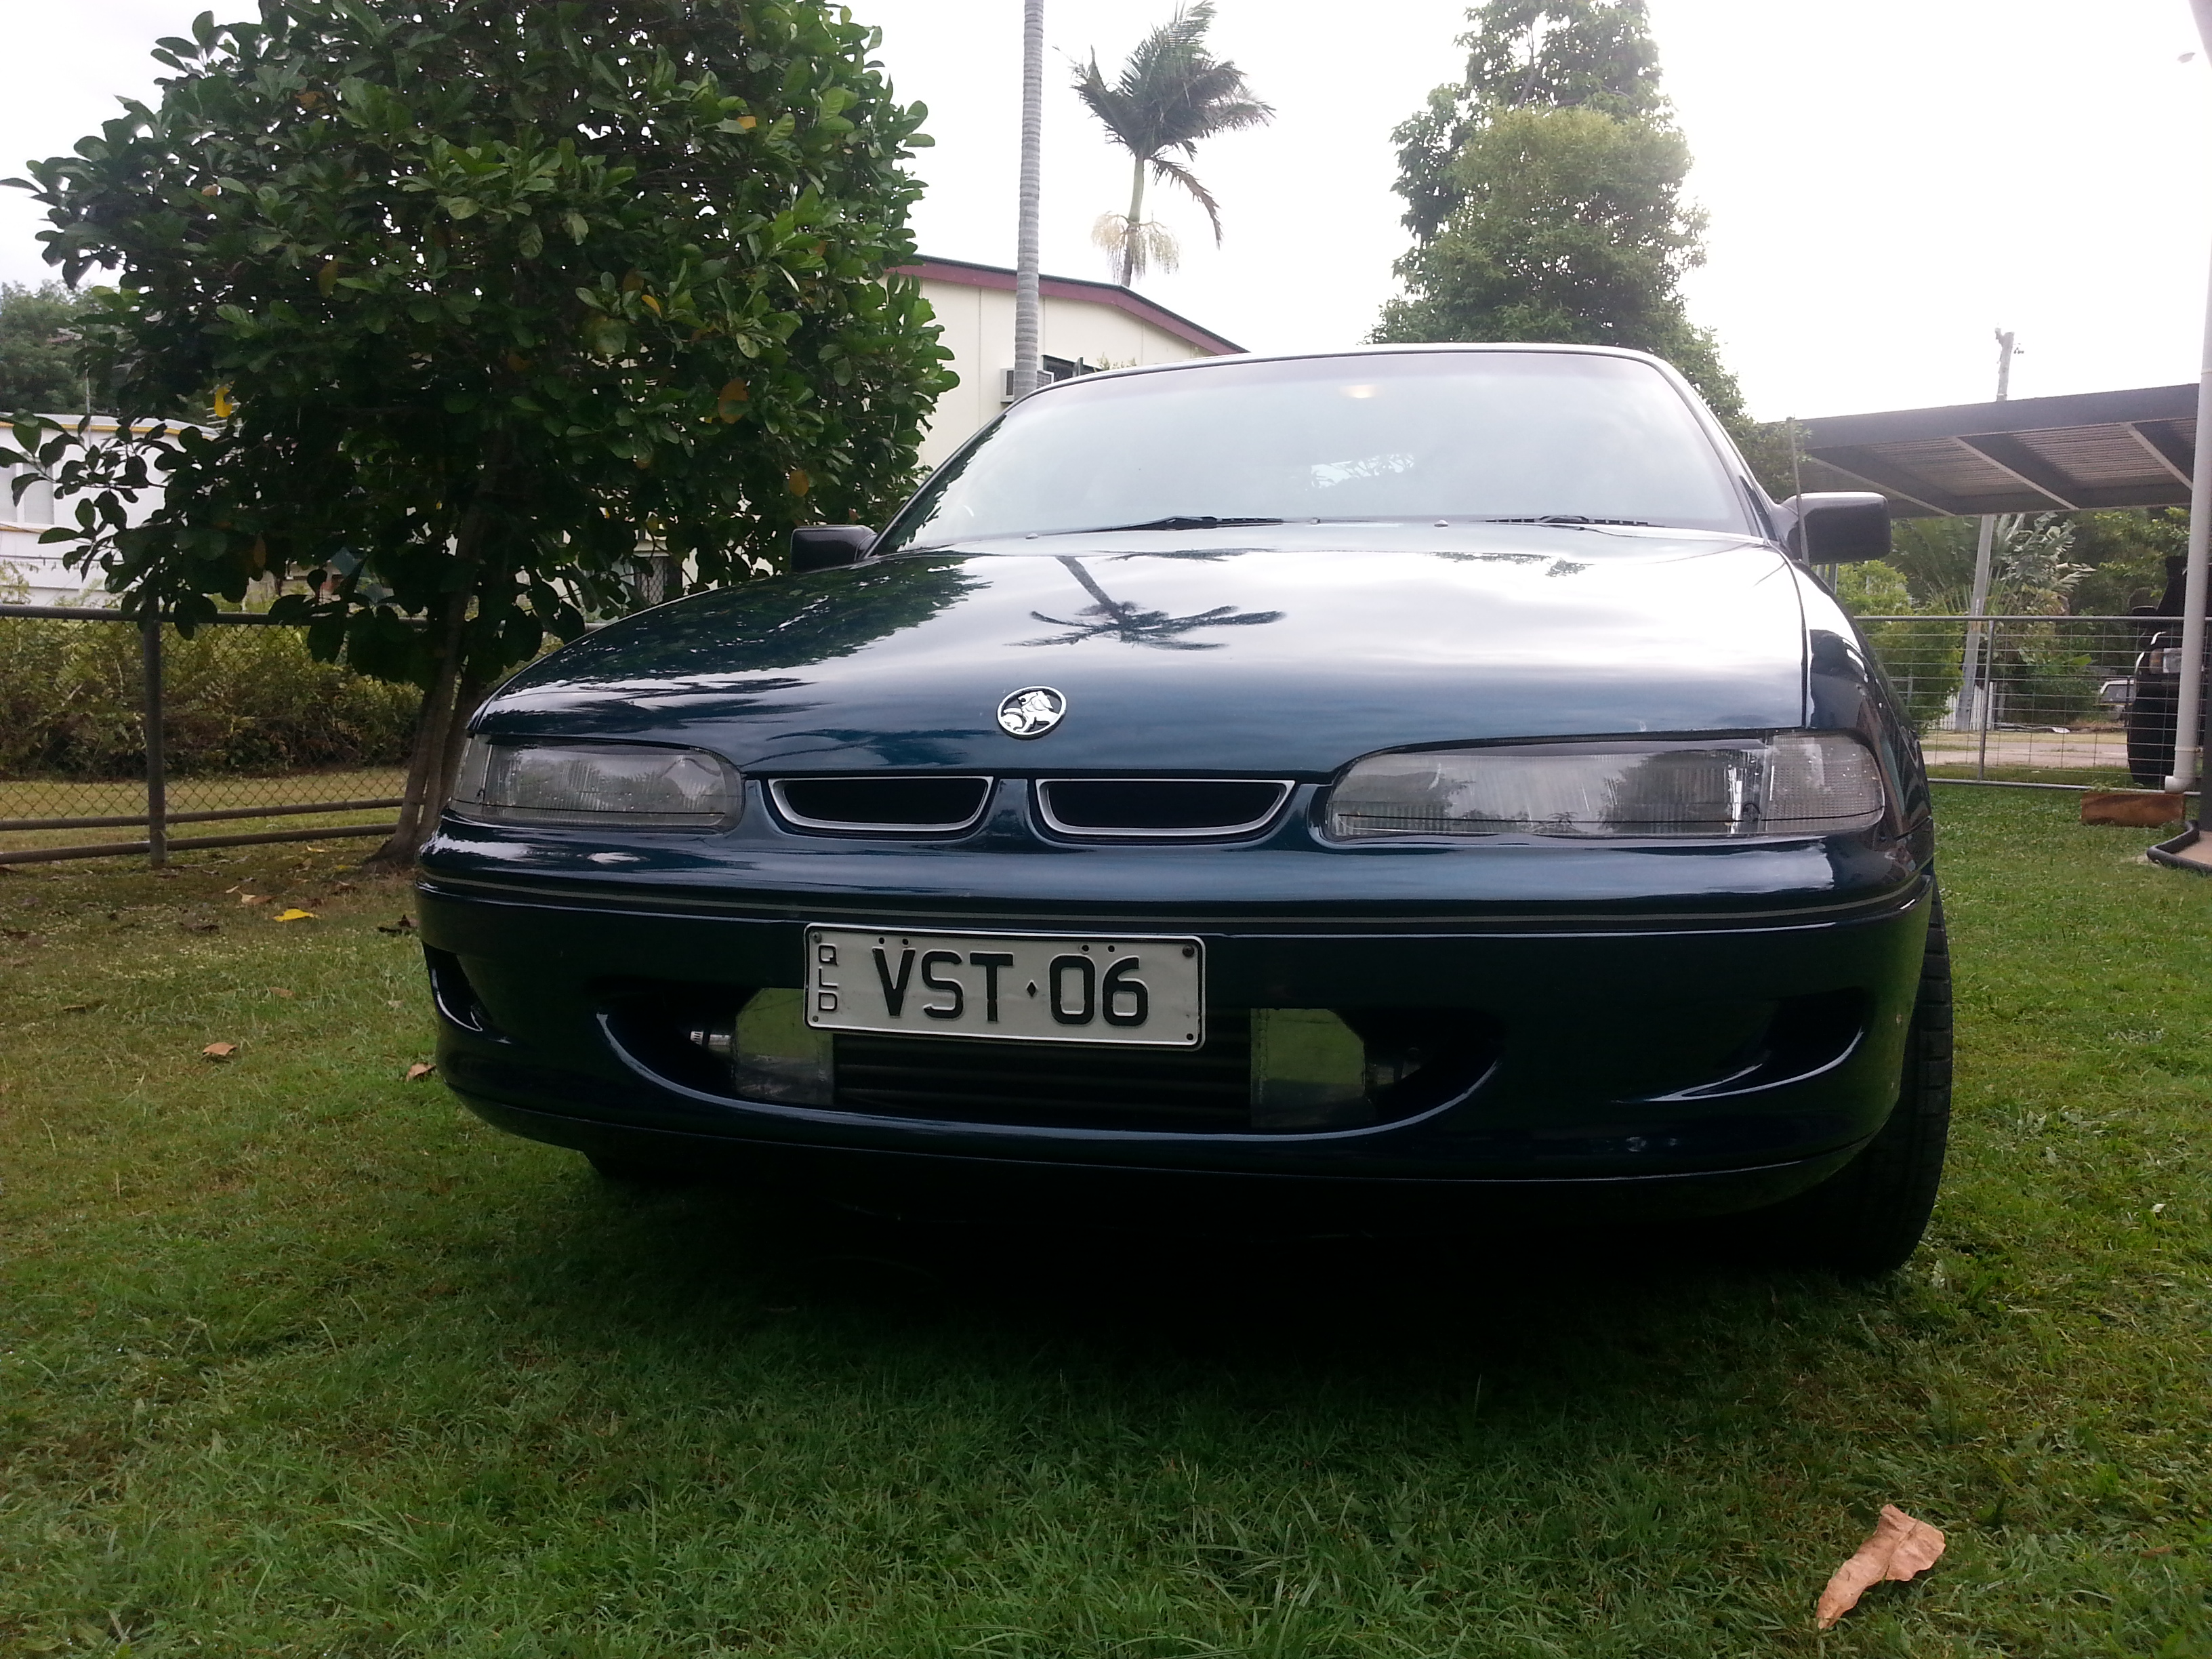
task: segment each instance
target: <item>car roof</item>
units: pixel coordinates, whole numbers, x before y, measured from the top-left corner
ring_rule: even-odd
[[[1198,370],[1242,364],[1337,359],[1358,359],[1392,356],[1492,353],[1539,353],[1594,355],[1645,362],[1673,376],[1680,371],[1654,354],[1618,347],[1565,343],[1444,342],[1373,345],[1329,351],[1226,354],[1161,363],[1101,370],[1041,385],[1029,397],[1112,377],[1121,378]]]

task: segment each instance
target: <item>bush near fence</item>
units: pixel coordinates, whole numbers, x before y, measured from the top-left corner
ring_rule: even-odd
[[[1949,711],[1963,682],[1963,631],[1949,618],[1909,618],[1887,621],[1861,620],[1863,633],[1917,730],[1926,732]]]
[[[167,769],[174,776],[398,764],[404,760],[421,694],[413,687],[379,681],[311,657],[301,630],[283,627],[209,627],[187,641],[171,632],[165,641]],[[97,780],[140,778],[144,775],[141,636],[134,626],[37,618],[0,618],[0,775]]]
[[[2055,618],[2047,623],[2014,621],[1992,635],[1989,678],[1997,691],[2000,708],[2013,708],[2039,723],[2068,726],[2103,718],[2097,693],[2106,675],[2093,662],[2089,650],[2101,647],[2114,659],[2107,665],[2112,672],[2123,672],[2128,665],[2123,647],[2135,646],[2136,640],[2121,635],[2116,644],[2106,624],[2066,626],[2066,619]]]

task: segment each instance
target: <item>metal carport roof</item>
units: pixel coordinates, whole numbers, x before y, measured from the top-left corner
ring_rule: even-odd
[[[2183,385],[1829,417],[1800,422],[1804,488],[1829,489],[1879,489],[1903,516],[1954,515],[2190,504],[2198,386]]]

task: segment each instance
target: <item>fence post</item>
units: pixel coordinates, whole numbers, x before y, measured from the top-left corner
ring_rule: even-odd
[[[143,697],[142,719],[146,762],[147,844],[149,867],[160,868],[167,863],[166,757],[164,738],[162,620],[158,605],[143,611],[141,619]]]
[[[1995,631],[1984,620],[1981,625],[1988,630],[1980,638],[1984,682],[1978,692],[1978,720],[1979,737],[1976,775],[1978,780],[1985,779],[1990,733],[1996,697],[1993,678],[1987,674],[1987,662],[1994,655]]]

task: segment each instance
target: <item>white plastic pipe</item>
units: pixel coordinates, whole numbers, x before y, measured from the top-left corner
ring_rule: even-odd
[[[2209,551],[2212,551],[2212,272],[2209,272],[2206,320],[2201,362],[2192,478],[2190,532],[2186,560],[2180,674],[2177,699],[2174,758],[2166,785],[2170,791],[2194,788],[2202,775],[2202,713],[2203,706],[2203,658]],[[2207,58],[2212,58],[2212,0],[2191,0]]]
[[[1043,0],[1024,0],[1023,94],[1013,356],[1010,382],[1011,396],[1018,399],[1037,388],[1041,362],[1041,302],[1039,295],[1042,118],[1044,46]]]

